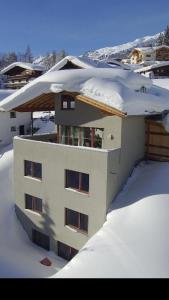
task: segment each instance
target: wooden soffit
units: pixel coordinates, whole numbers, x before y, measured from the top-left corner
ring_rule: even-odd
[[[19,106],[13,109],[15,111],[22,112],[26,112],[45,111],[50,111],[55,110],[55,103],[56,95],[58,94],[53,93],[49,93],[47,94],[43,94]],[[77,100],[92,106],[96,108],[109,115],[116,115],[120,117],[123,117],[127,114],[123,112],[108,105],[92,99],[86,96],[77,94],[78,93],[72,93],[64,92],[60,94],[68,94],[72,96]]]

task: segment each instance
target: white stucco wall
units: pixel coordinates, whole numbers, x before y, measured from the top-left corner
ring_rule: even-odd
[[[25,134],[31,123],[31,113],[22,113],[16,112],[16,118],[10,118],[10,112],[0,112],[0,146],[3,146],[8,144],[12,142],[14,136],[19,135],[19,127],[20,125],[24,125],[25,127]],[[15,132],[11,132],[11,127],[14,126],[16,127],[16,131]]]

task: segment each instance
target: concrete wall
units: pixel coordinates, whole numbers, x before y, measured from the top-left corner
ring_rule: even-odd
[[[14,162],[15,184],[16,202],[18,214],[23,223],[28,234],[31,235],[31,228],[32,226],[49,235],[53,241],[60,241],[76,249],[80,249],[87,241],[102,225],[106,218],[106,203],[108,158],[109,152],[105,150],[90,149],[40,142],[17,138],[14,138]],[[85,194],[73,191],[65,188],[65,169],[75,170],[89,174],[89,194]],[[64,221],[64,208],[69,208],[88,215],[89,221],[88,234],[84,234],[76,231],[65,226]],[[42,181],[24,176],[24,160],[28,160],[42,163],[42,171],[43,177]],[[43,199],[43,214],[41,215],[25,209],[24,196],[25,192]],[[23,213],[19,213],[20,209]]]
[[[109,161],[108,164],[108,171],[107,169],[108,174],[107,179],[108,177],[107,188],[107,209],[108,209],[112,201],[116,195],[121,189],[126,182],[133,169],[138,162],[144,158],[145,146],[145,122],[143,116],[134,117],[133,116],[122,119],[122,136],[121,134],[122,142],[121,149],[117,153],[116,157],[110,152],[108,156]]]
[[[104,113],[90,105],[84,103],[76,100],[75,106],[75,110],[61,110],[61,103],[59,95],[56,97],[55,108],[55,123],[61,125],[79,126],[84,127],[104,128],[104,133],[102,147],[104,149],[110,149],[119,148],[121,145],[121,134],[122,118],[115,116],[108,116]]]
[[[29,113],[22,113],[16,112],[16,118],[10,118],[10,112],[0,112],[0,147],[2,144],[2,146],[7,144],[12,143],[13,137],[17,135],[19,135],[19,127],[20,125],[24,125],[26,130],[30,127],[31,119],[31,114]],[[16,126],[16,132],[11,132],[11,128],[12,126]]]

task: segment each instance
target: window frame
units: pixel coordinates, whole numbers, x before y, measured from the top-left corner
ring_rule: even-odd
[[[64,220],[65,226],[71,227],[70,228],[74,229],[79,232],[83,234],[89,235],[88,234],[89,220],[89,216],[87,215],[74,210],[73,209],[65,208],[65,222]],[[77,226],[70,224],[69,225],[68,218],[68,211],[70,211],[74,212],[78,214],[77,219],[77,224],[78,224]],[[81,223],[81,215],[82,215],[86,217],[87,217],[87,230],[86,230],[82,228],[81,227],[82,223],[81,225],[82,221]]]
[[[25,199],[25,210],[30,210],[28,211],[39,213],[37,214],[42,214],[43,212],[43,200],[41,198],[34,196],[33,196],[29,194],[25,193],[24,195]],[[26,205],[26,201],[27,201],[26,197],[29,196],[31,199],[31,208],[27,208]],[[36,209],[36,208],[38,205],[36,203],[37,200],[41,200],[41,205],[40,203],[41,209],[41,210]]]
[[[77,171],[66,169],[65,170],[65,189],[70,189],[78,192],[81,193],[89,195],[89,185],[90,187],[89,180],[89,174]],[[68,181],[68,172],[73,172],[78,173],[78,188],[76,188],[69,186]],[[88,175],[88,191],[82,189],[82,178],[83,174]]]
[[[16,126],[11,126],[10,129],[11,132],[17,132],[17,130]]]
[[[67,111],[71,110],[75,110],[75,100],[73,96],[69,95],[62,95],[61,98],[61,110]],[[64,107],[64,102],[68,103],[67,104],[67,107]],[[73,107],[72,108],[71,103],[73,103]]]
[[[11,111],[10,113],[10,117],[11,119],[16,118],[16,112],[15,111]]]
[[[28,161],[30,160],[24,160],[24,176],[27,177],[33,178],[38,180],[42,181],[42,164],[38,162]],[[41,177],[36,177],[35,174],[35,164],[39,164],[40,165],[40,169]],[[27,169],[29,169],[29,167],[26,167],[26,163],[30,163],[30,174],[25,174],[27,173]]]

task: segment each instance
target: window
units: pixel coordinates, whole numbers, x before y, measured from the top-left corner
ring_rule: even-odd
[[[42,164],[40,163],[30,161],[26,160],[24,162],[24,176],[28,176],[40,179],[42,179]]]
[[[88,216],[86,215],[73,210],[66,208],[65,211],[65,225],[69,225],[67,226],[73,227],[79,230],[87,233],[88,231]]]
[[[81,127],[69,126],[62,125],[58,125],[58,129],[57,129],[59,134],[58,137],[58,142],[62,144],[65,144],[77,146],[91,147],[96,148],[102,148],[102,144],[104,129],[100,128]]]
[[[38,198],[28,194],[25,194],[25,209],[32,210],[38,212],[42,212],[42,199]]]
[[[75,109],[75,101],[73,97],[68,95],[62,95],[61,98],[61,109],[64,110],[71,110]]]
[[[143,85],[140,89],[140,92],[146,93],[146,89]]]
[[[58,241],[58,256],[59,256],[69,261],[78,253],[78,250],[75,249],[65,244]]]
[[[40,232],[34,229],[32,231],[32,241],[39,246],[49,251],[50,249],[50,240],[48,235],[47,237],[47,235]]]
[[[16,126],[12,126],[11,128],[11,132],[16,132]]]
[[[10,118],[16,118],[16,112],[10,112]]]
[[[70,170],[66,170],[66,180],[65,187],[67,188],[71,188],[76,190],[80,192],[88,193],[89,191],[89,174],[83,173],[78,172]]]

